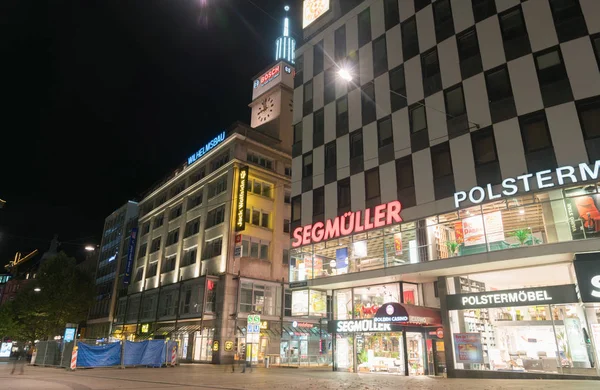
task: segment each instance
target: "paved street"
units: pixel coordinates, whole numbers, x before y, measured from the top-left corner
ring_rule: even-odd
[[[498,389],[507,390],[526,389],[563,390],[596,389],[600,388],[600,382],[596,381],[488,380],[474,380],[419,377],[413,378],[372,374],[333,373],[329,371],[278,368],[266,369],[255,369],[252,373],[226,372],[224,367],[205,365],[184,365],[180,367],[155,369],[148,368],[118,369],[91,369],[68,372],[62,369],[34,367],[25,367],[25,375],[10,375],[11,366],[3,363],[0,367],[0,381],[2,389],[38,389],[61,390],[120,389],[167,389],[172,390],[196,388],[203,389],[334,389],[378,390],[401,388],[415,390],[435,389],[446,390],[493,390]]]

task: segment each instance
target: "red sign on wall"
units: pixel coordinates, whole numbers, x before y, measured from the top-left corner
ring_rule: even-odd
[[[268,71],[260,77],[260,84],[262,85],[268,83],[272,79],[279,75],[280,70],[280,66],[278,65]]]

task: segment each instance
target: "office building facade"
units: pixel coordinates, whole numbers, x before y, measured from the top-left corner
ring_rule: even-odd
[[[312,298],[332,301],[329,329],[333,334],[334,370],[391,372],[403,375],[447,375],[457,377],[554,377],[562,375],[597,376],[600,353],[600,256],[598,249],[600,146],[600,7],[596,1],[393,0],[351,1],[304,1],[304,43],[296,52],[292,161],[292,212],[290,274],[293,307],[311,307]]]

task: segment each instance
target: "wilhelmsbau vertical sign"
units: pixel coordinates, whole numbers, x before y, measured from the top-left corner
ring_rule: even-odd
[[[243,231],[245,228],[245,214],[247,199],[248,170],[248,167],[244,167],[240,169],[238,180],[238,186],[236,206],[235,227],[235,232]]]

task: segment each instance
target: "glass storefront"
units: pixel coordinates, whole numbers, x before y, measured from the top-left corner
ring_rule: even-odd
[[[290,251],[290,282],[300,281],[357,272],[436,260],[459,256],[529,246],[600,237],[600,196],[596,184],[572,188],[561,189],[504,199],[427,218],[371,230],[297,248]]]
[[[449,294],[447,298],[452,339],[455,369],[565,374],[596,375],[595,369],[598,358],[591,339],[598,319],[593,317],[589,309],[587,314],[578,300],[570,263],[513,270],[505,270],[447,278]]]

